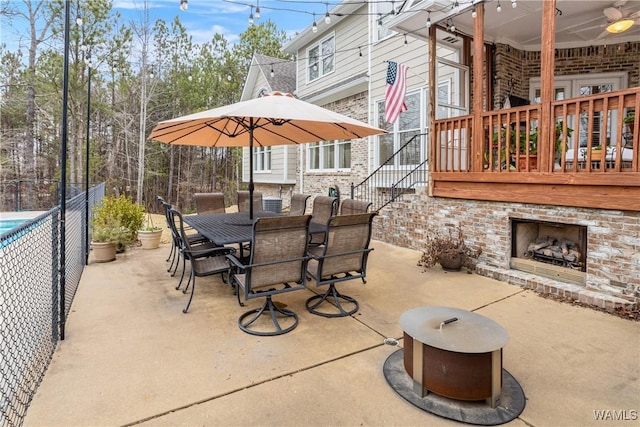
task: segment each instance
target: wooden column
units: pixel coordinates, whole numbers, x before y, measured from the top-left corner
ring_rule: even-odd
[[[437,51],[436,26],[433,25],[427,29],[428,35],[428,91],[429,113],[428,117],[429,141],[429,171],[436,171],[435,165],[437,148],[436,145],[436,136],[434,130],[434,126],[436,110],[436,106],[437,86],[436,82],[437,64]],[[429,175],[428,195],[433,196],[433,181],[430,173]]]
[[[541,172],[550,172],[553,168],[553,144],[552,142],[555,138],[555,118],[553,117],[551,104],[555,99],[554,77],[555,65],[555,35],[556,27],[555,23],[556,5],[556,0],[547,0],[543,2],[541,37],[541,107],[540,130],[539,137],[541,135],[543,143],[538,145],[538,153],[540,157],[538,167]]]
[[[483,100],[485,96],[484,87],[484,66],[485,62],[484,39],[484,20],[485,12],[484,3],[480,3],[475,6],[476,12],[476,17],[474,21],[473,50],[473,102],[472,106],[473,116],[473,129],[471,147],[471,153],[475,156],[471,159],[472,165],[472,170],[477,172],[482,171],[483,165],[483,157],[484,135],[481,116],[483,109]]]

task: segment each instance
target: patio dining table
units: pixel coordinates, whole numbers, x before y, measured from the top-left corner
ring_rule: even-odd
[[[201,214],[193,215],[184,215],[184,221],[199,233],[217,245],[221,246],[231,244],[251,243],[252,239],[252,225],[255,220],[251,220],[249,216],[249,212],[237,212],[235,213]],[[326,225],[311,222],[309,232],[311,234],[326,232]],[[282,214],[270,211],[259,211],[254,213],[254,218],[281,216]]]

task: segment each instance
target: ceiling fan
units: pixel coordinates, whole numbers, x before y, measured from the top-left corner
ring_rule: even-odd
[[[602,11],[607,18],[606,30],[597,38],[602,38],[610,34],[618,34],[626,31],[631,28],[635,24],[640,24],[640,9],[632,13],[622,11],[622,7],[627,3],[627,0],[618,0],[609,7],[606,8]]]

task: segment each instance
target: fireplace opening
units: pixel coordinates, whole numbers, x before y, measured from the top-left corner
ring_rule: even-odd
[[[576,271],[585,272],[587,255],[587,226],[551,222],[517,219],[512,219],[512,258],[526,259]]]

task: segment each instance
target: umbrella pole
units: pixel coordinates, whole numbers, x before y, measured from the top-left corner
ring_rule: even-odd
[[[253,220],[254,216],[253,207],[254,183],[253,182],[253,123],[253,118],[250,118],[249,125],[249,158],[250,156],[249,162],[250,172],[249,170],[250,175],[249,186],[249,212],[250,220]]]

